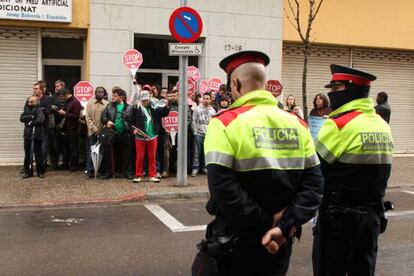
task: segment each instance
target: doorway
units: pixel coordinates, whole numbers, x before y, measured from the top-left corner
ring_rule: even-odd
[[[48,91],[54,91],[55,81],[60,79],[65,82],[67,88],[71,91],[73,91],[73,87],[81,80],[82,70],[82,66],[70,65],[43,65],[43,75],[44,73],[43,79],[47,82]]]
[[[158,85],[161,87],[165,87],[169,89],[170,90],[175,86],[178,81],[178,70],[167,70],[147,69],[139,69],[137,74],[136,77],[138,83],[142,85],[148,84],[151,85]]]

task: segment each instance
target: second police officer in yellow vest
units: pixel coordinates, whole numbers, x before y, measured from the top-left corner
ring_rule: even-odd
[[[320,130],[315,143],[316,149],[320,158],[322,171],[325,179],[324,197],[319,213],[314,242],[314,271],[317,276],[374,275],[379,233],[385,231],[386,221],[384,214],[383,199],[390,174],[393,151],[393,142],[389,125],[379,116],[375,112],[373,101],[369,97],[370,83],[377,78],[370,74],[357,70],[337,65],[331,65],[332,81],[325,87],[330,88],[329,97],[333,111]]]
[[[205,140],[205,148],[208,176],[208,183],[211,197],[207,205],[208,212],[216,218],[207,227],[206,240],[199,245],[200,250],[193,263],[193,275],[286,275],[292,248],[292,235],[300,236],[300,227],[314,216],[321,202],[323,179],[312,139],[306,125],[301,119],[278,108],[276,99],[264,89],[266,82],[265,66],[270,62],[268,56],[260,52],[246,51],[234,54],[222,60],[220,65],[228,74],[228,83],[235,101],[229,109],[220,113],[210,121]],[[262,237],[273,227],[272,232],[262,242]],[[270,254],[263,244],[269,248]]]

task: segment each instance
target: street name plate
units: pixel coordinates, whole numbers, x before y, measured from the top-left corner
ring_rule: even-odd
[[[201,43],[186,43],[188,44],[180,43],[169,43],[169,55],[172,56],[198,56],[203,54],[203,44]]]

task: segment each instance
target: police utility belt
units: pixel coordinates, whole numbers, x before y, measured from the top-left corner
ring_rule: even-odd
[[[379,200],[378,202],[370,202],[363,204],[355,204],[347,203],[344,198],[341,194],[335,192],[331,192],[324,200],[322,204],[322,209],[324,209],[327,215],[331,216],[340,215],[351,215],[361,219],[368,215],[369,212],[374,212],[378,214],[380,221],[380,233],[385,232],[387,226],[388,220],[385,214],[385,212],[390,210],[394,210],[394,206],[392,202]]]

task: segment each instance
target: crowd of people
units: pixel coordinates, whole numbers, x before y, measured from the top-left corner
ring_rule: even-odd
[[[149,181],[158,182],[176,172],[177,152],[177,137],[173,142],[170,134],[162,127],[162,118],[168,116],[170,111],[178,111],[179,93],[176,87],[169,89],[155,85],[140,85],[134,80],[134,90],[128,100],[126,91],[117,86],[113,87],[110,101],[108,98],[109,94],[103,86],[96,87],[94,96],[84,107],[66,86],[64,80],[57,80],[53,91],[49,91],[45,81],[38,81],[33,86],[33,94],[27,98],[20,120],[24,125],[24,147],[25,153],[24,168],[21,173],[23,178],[33,177],[33,167],[35,167],[38,177],[43,178],[47,169],[77,171],[83,168],[87,178],[93,178],[96,174],[101,178],[123,177],[140,183],[146,175]],[[203,143],[209,121],[217,112],[230,106],[231,98],[223,84],[219,91],[211,91],[202,95],[194,94],[188,101],[188,162],[189,174],[194,177],[199,173],[206,173],[203,148]],[[102,156],[97,173],[91,157],[91,146],[101,144],[100,154]],[[35,158],[36,167],[32,165]]]
[[[36,163],[36,173],[42,179],[47,169],[77,171],[83,166],[86,177],[91,178],[97,175],[101,178],[123,177],[138,183],[142,181],[144,176],[148,176],[149,181],[158,182],[176,172],[177,152],[177,135],[173,142],[171,136],[162,126],[162,118],[168,116],[170,111],[178,111],[179,94],[176,87],[169,89],[155,85],[140,85],[133,79],[135,89],[128,100],[126,91],[117,86],[113,87],[109,102],[107,89],[100,86],[95,88],[95,95],[84,108],[62,80],[57,80],[53,91],[48,91],[46,81],[38,81],[33,86],[33,94],[27,98],[20,120],[24,125],[24,149],[25,153],[23,178],[33,177],[33,156]],[[195,176],[200,173],[206,174],[203,145],[208,123],[216,113],[228,108],[232,102],[232,95],[226,90],[226,86],[222,85],[219,91],[210,91],[202,95],[195,93],[188,100],[188,175]],[[327,117],[331,111],[328,99],[324,94],[317,94],[313,101],[314,108],[310,111],[310,116]],[[377,111],[388,123],[390,110],[387,101],[387,93],[379,92],[377,99]],[[303,119],[303,112],[296,103],[294,95],[288,95],[284,107],[279,102],[279,107]],[[96,173],[91,156],[91,145],[101,144],[102,161]]]

